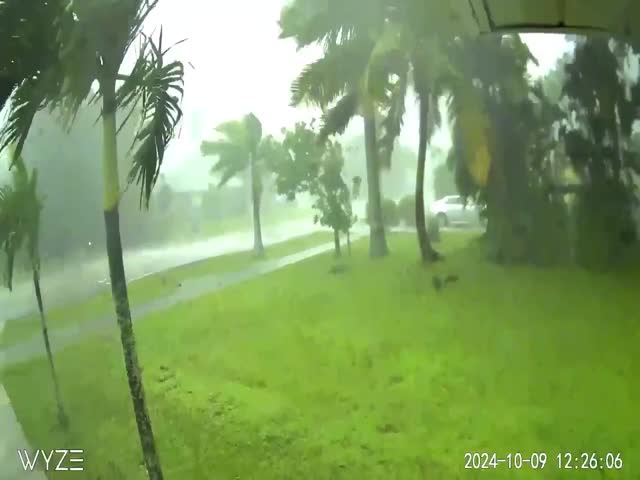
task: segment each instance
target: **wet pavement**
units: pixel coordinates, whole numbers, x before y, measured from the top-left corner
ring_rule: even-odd
[[[228,286],[252,279],[315,256],[333,250],[333,243],[328,243],[281,258],[261,261],[244,270],[233,272],[203,276],[183,281],[181,287],[172,294],[138,306],[132,306],[132,317],[134,322],[143,319],[150,314],[161,311],[180,303],[190,301]],[[53,350],[57,351],[75,343],[90,335],[103,332],[115,332],[113,314],[91,319],[78,319],[69,327],[50,331],[50,338]],[[30,340],[0,350],[0,368],[1,368],[45,355],[40,334],[35,334]],[[354,241],[362,237],[362,232],[351,235]]]
[[[147,248],[124,252],[124,261],[128,282],[162,271],[189,263],[217,256],[251,249],[253,245],[253,235],[251,231],[240,231],[216,236],[205,240],[163,247]],[[48,271],[45,265],[41,282],[42,288],[46,295],[44,299],[46,308],[51,309],[67,304],[75,303],[92,296],[107,288],[108,266],[106,255],[102,254],[99,258],[84,262],[72,262],[54,271]],[[36,312],[36,307],[32,285],[29,281],[15,285],[13,292],[0,288],[0,331],[4,322],[9,319],[19,318]],[[265,246],[309,234],[318,228],[309,220],[298,220],[265,227],[263,237]]]

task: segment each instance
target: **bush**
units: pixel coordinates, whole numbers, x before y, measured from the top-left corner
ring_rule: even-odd
[[[382,204],[382,208],[383,224],[386,228],[398,226],[400,222],[398,206],[394,200],[390,199],[383,199]],[[370,216],[369,213],[369,204],[367,201],[366,208],[366,220],[369,225],[369,220]]]
[[[531,201],[532,222],[529,240],[529,245],[531,260],[536,265],[545,266],[560,265],[569,262],[571,258],[569,231],[570,226],[567,207],[561,199],[548,200],[544,195],[534,195]]]
[[[610,181],[601,185],[591,186],[577,199],[575,211],[575,241],[576,261],[583,267],[595,269],[605,269],[618,261],[631,244],[625,241],[625,232],[635,232],[632,212],[633,198],[632,194],[625,186]]]
[[[402,198],[398,204],[398,214],[400,221],[404,223],[407,226],[414,227],[416,222],[415,221],[415,195],[411,194],[406,196]]]

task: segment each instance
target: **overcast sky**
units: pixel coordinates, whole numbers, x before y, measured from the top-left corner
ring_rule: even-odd
[[[312,111],[289,107],[291,82],[308,62],[315,60],[321,51],[317,49],[298,52],[294,43],[289,40],[279,40],[278,15],[288,0],[236,0],[223,4],[194,0],[160,1],[148,24],[147,33],[163,24],[164,43],[168,45],[183,39],[188,40],[174,49],[173,54],[187,65],[185,80],[184,115],[179,137],[173,141],[167,154],[163,171],[170,177],[179,177],[182,183],[206,184],[212,159],[200,159],[199,146],[202,139],[212,133],[215,126],[223,121],[238,118],[253,111],[262,121],[265,134],[278,133],[282,127],[292,126],[298,120],[311,118]],[[526,41],[541,65],[531,72],[538,75],[549,70],[567,47],[561,36],[526,34]],[[413,99],[408,101],[408,112],[402,136],[402,142],[417,149],[417,114]],[[448,129],[436,134],[432,142],[446,149],[450,143]],[[358,133],[361,129],[361,122],[353,121],[348,133]]]
[[[287,0],[237,0],[225,3],[222,9],[217,2],[204,2],[200,0],[183,0],[179,2],[161,1],[151,21],[164,25],[165,42],[173,42],[187,37],[187,42],[177,47],[174,54],[194,66],[186,68],[184,108],[185,117],[180,134],[171,147],[163,170],[169,174],[178,167],[181,171],[186,166],[197,177],[205,172],[210,160],[199,160],[198,147],[201,139],[210,134],[218,123],[253,112],[261,119],[265,133],[278,133],[281,128],[293,125],[297,120],[310,118],[311,112],[290,107],[290,84],[305,65],[317,57],[319,50],[297,52],[295,44],[291,41],[278,39],[279,32],[278,17]],[[532,68],[532,74],[539,75],[548,71],[568,47],[561,36],[528,34],[526,41],[539,62],[539,67]],[[412,115],[415,111],[411,100],[402,140],[411,146],[417,144],[417,124]],[[434,138],[434,143],[446,148],[449,143],[448,131],[443,131]],[[357,133],[361,128],[359,122],[354,122],[349,131]]]

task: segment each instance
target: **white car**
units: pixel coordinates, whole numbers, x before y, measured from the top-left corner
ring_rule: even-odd
[[[469,198],[465,204],[463,197],[456,195],[450,195],[442,198],[432,203],[429,209],[431,215],[436,218],[441,226],[450,226],[459,225],[472,226],[482,225],[483,221],[480,216],[480,208]]]

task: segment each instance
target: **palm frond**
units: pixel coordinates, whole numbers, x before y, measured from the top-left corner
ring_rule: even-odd
[[[21,157],[17,156],[12,169],[12,181],[10,185],[0,187],[0,248],[4,253],[6,260],[3,266],[3,276],[7,286],[11,291],[13,278],[15,258],[25,242],[30,260],[34,269],[39,269],[40,263],[38,251],[40,214],[43,205],[37,195],[37,173],[35,169],[30,176]]]
[[[224,137],[226,142],[231,144],[248,146],[248,142],[246,126],[242,120],[231,120],[219,124],[215,129],[216,132]]]
[[[220,173],[221,177],[218,183],[219,187],[224,185],[232,178],[247,168],[252,154],[252,147],[248,141],[248,135],[246,131],[246,126],[244,121],[229,121],[219,125],[216,129],[224,138],[220,140],[210,141],[206,140],[201,143],[200,148],[202,154],[206,156],[216,156],[217,160],[211,169],[211,173]]]
[[[393,87],[389,102],[389,108],[381,123],[382,136],[379,142],[380,148],[380,159],[381,165],[387,168],[391,168],[391,158],[396,140],[400,134],[404,122],[405,106],[408,84],[408,64],[405,64],[405,70],[401,71],[397,82]]]
[[[10,100],[10,108],[7,120],[0,131],[0,152],[10,146],[14,146],[11,161],[12,166],[20,155],[30,130],[35,115],[42,106],[45,100],[40,84],[37,80],[31,79],[27,79],[22,82],[14,92]]]
[[[359,2],[351,0],[329,0],[325,1],[309,0],[295,0],[282,10],[279,21],[281,31],[280,38],[293,38],[296,42],[299,49],[313,44],[330,45],[340,42],[348,41],[353,35],[357,29],[367,18],[367,11],[362,9]]]
[[[256,156],[260,142],[262,138],[262,125],[259,119],[252,113],[250,113],[243,118],[244,127],[245,127],[248,144],[249,149],[252,155]]]
[[[346,129],[352,118],[357,114],[359,106],[359,95],[355,92],[350,92],[342,97],[333,107],[326,111],[322,118],[322,124],[318,136],[318,141],[323,144],[329,136],[336,134],[342,134]]]
[[[358,39],[334,46],[325,52],[324,56],[312,63],[306,66],[302,72],[293,83],[291,88],[292,98],[291,105],[296,106],[306,101],[323,107],[329,104],[358,82],[367,64],[372,46],[371,41]]]
[[[247,168],[249,164],[250,154],[244,147],[229,143],[223,142],[211,142],[209,150],[210,154],[216,155],[218,159],[211,169],[211,174],[220,174],[221,177],[218,184],[219,187],[223,186],[232,178],[240,173]]]
[[[136,82],[140,86],[137,90],[141,97],[141,107],[142,111],[141,126],[131,147],[135,149],[129,174],[129,183],[135,183],[141,186],[140,203],[147,208],[152,190],[158,178],[166,149],[175,132],[175,128],[182,118],[181,102],[183,94],[183,82],[184,70],[182,62],[176,61],[164,65],[162,43],[155,44],[151,38],[146,41],[146,67],[139,66],[135,77],[130,76],[122,87],[126,90],[120,97],[121,102],[133,102],[131,82]]]

